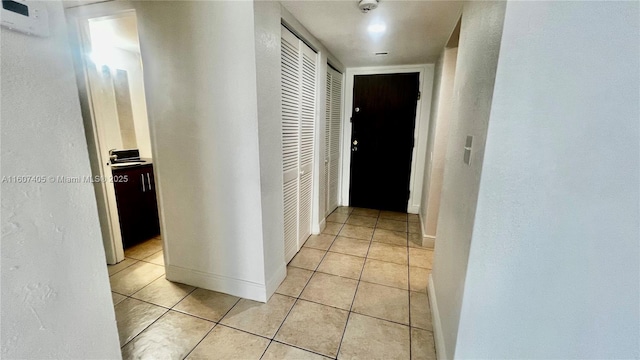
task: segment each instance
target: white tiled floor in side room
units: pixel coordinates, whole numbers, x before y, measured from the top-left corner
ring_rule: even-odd
[[[286,279],[266,304],[172,282],[165,280],[161,240],[153,239],[125,251],[126,260],[109,268],[113,298],[124,359],[142,358],[155,359],[271,359],[436,359],[427,289],[427,283],[432,261],[432,250],[420,247],[418,216],[367,209],[340,207],[329,216],[325,233],[311,236],[288,266]]]

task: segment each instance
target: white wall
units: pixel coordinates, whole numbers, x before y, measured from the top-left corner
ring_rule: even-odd
[[[255,1],[254,6],[255,38],[257,86],[259,142],[260,158],[260,168],[263,222],[263,231],[265,246],[265,273],[274,275],[267,282],[267,288],[269,295],[273,294],[286,274],[286,266],[284,254],[283,183],[282,147],[281,140],[282,136],[281,113],[281,67],[280,4],[276,2]]]
[[[272,246],[272,242],[263,242],[263,223],[257,94],[256,63],[253,2],[218,2],[191,1],[187,2],[140,2],[136,3],[148,107],[154,150],[154,160],[157,173],[159,197],[162,209],[167,279],[263,301],[267,299],[266,281],[273,276],[265,273],[265,246]]]
[[[450,124],[452,115],[453,97],[453,89],[458,48],[455,48],[445,48],[436,65],[436,79],[434,83],[434,91],[432,108],[429,125],[426,155],[427,163],[425,167],[423,189],[420,210],[420,217],[423,236],[423,245],[433,245],[437,229],[437,223],[439,211],[442,186],[444,175],[444,169]]]
[[[2,183],[2,265],[1,352],[3,358],[120,358],[120,352],[94,193],[91,184],[56,184],[49,181],[45,183]],[[40,175],[49,176],[91,176],[87,146],[83,130],[78,96],[62,5],[57,1],[46,1],[52,35],[46,38],[30,37],[0,27],[1,59],[1,130],[2,176]]]
[[[639,186],[640,158],[640,91],[639,2],[509,2],[507,7],[476,217],[471,246],[456,353],[458,358],[640,358],[640,260]]]
[[[438,243],[435,250],[430,299],[434,313],[439,313],[434,318],[434,322],[439,356],[453,356],[456,343],[467,265],[481,172],[484,147],[490,111],[504,16],[505,2],[469,2],[464,5],[462,12],[461,29],[454,83],[453,117],[450,124],[437,232]],[[463,150],[467,134],[474,136],[473,145],[473,152],[470,165],[463,163]]]

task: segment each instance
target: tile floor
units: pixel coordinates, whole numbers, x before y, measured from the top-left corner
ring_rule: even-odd
[[[125,251],[126,261],[108,267],[123,358],[176,359],[430,359],[436,358],[429,305],[426,289],[432,261],[432,250],[421,248],[418,216],[376,210],[340,207],[329,216],[326,229],[322,234],[311,236],[289,265],[286,279],[266,304],[172,282],[165,280],[161,239],[153,239]]]

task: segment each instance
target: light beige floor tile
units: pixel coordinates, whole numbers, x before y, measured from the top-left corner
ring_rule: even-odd
[[[355,215],[351,215],[348,219],[346,223],[351,225],[369,227],[374,228],[377,222],[377,218],[375,217],[363,216]]]
[[[270,338],[272,338],[293,306],[296,299],[288,296],[274,294],[266,303],[258,302],[242,298],[220,322],[222,324],[258,335]]]
[[[435,360],[437,359],[433,334],[429,331],[413,328],[411,330],[411,360]]]
[[[270,341],[268,339],[230,328],[223,325],[217,325],[192,352],[186,359],[219,360],[256,360],[260,359],[265,350],[268,346]]]
[[[384,243],[376,242],[372,242],[369,251],[367,258],[390,262],[402,265],[408,265],[408,260],[407,247],[400,246],[396,246]]]
[[[318,266],[322,260],[325,255],[326,251],[308,248],[303,247],[294,257],[288,265],[309,270],[315,270]]]
[[[349,207],[338,207],[332,212],[335,213],[343,213],[350,214],[353,210],[353,208]]]
[[[380,214],[380,218],[389,219],[399,221],[407,221],[407,214],[405,213],[389,211],[381,211]]]
[[[365,282],[360,282],[354,302],[352,311],[357,313],[404,324],[409,325],[409,291]]]
[[[111,290],[118,293],[129,296],[136,292],[163,275],[164,273],[164,267],[144,262],[138,262],[121,271],[110,277]]]
[[[377,223],[376,228],[394,231],[403,232],[407,232],[407,222],[405,221],[400,221],[383,218],[380,218]]]
[[[138,260],[125,258],[124,260],[116,264],[112,265],[108,265],[108,270],[109,276],[111,276],[134,264],[139,261]]]
[[[334,235],[338,235],[343,225],[342,223],[338,223],[327,221],[326,226],[322,233],[327,234]]]
[[[410,286],[410,290],[413,291],[426,293],[427,289],[430,271],[431,270],[427,269],[410,266],[409,268]]]
[[[217,292],[198,288],[175,306],[174,309],[182,312],[200,317],[216,322],[220,320],[237,302],[240,299],[237,297]]]
[[[419,234],[415,234],[409,233],[408,236],[408,245],[409,247],[418,248],[423,248],[422,245],[422,236]]]
[[[372,209],[358,208],[354,208],[354,209],[351,214],[352,215],[364,216],[375,217],[377,218],[379,216],[380,212],[379,210]]]
[[[275,292],[277,293],[294,297],[298,297],[306,285],[313,274],[313,271],[308,270],[289,266],[287,268],[287,276]]]
[[[123,359],[183,359],[205,336],[214,325],[214,323],[191,316],[173,311],[169,311],[131,341],[122,350]]]
[[[361,280],[363,281],[404,289],[408,289],[408,271],[407,266],[380,261],[371,259],[367,259],[362,274]]]
[[[310,352],[300,349],[284,344],[279,343],[274,341],[269,346],[266,351],[261,360],[318,360],[329,359],[329,358]]]
[[[327,221],[330,221],[340,223],[345,223],[347,219],[349,216],[349,214],[343,213],[335,213],[336,212],[333,213],[327,217]]]
[[[354,313],[351,313],[345,332],[338,359],[409,359],[410,355],[410,335],[408,326],[398,324]]]
[[[329,251],[334,252],[350,255],[362,257],[366,256],[369,248],[370,242],[365,240],[361,240],[343,237],[338,236],[329,250]]]
[[[421,234],[421,227],[419,223],[415,222],[410,222],[412,223],[408,223],[408,232],[410,233]]]
[[[397,232],[388,230],[380,229],[376,229],[373,235],[373,241],[378,242],[386,243],[399,246],[407,246],[407,232]]]
[[[276,335],[275,340],[331,357],[336,357],[349,312],[332,307],[302,300],[298,300],[280,329]]]
[[[370,241],[373,233],[373,228],[364,227],[345,224],[339,234],[339,236],[352,238],[366,240]]]
[[[154,264],[164,266],[164,260],[163,251],[160,251],[150,256],[143,259],[143,261],[154,263]]]
[[[316,272],[311,279],[299,298],[331,306],[346,310],[349,310],[353,301],[358,283],[357,280],[322,273]]]
[[[432,331],[432,326],[431,313],[430,306],[427,294],[423,293],[416,292],[410,291],[410,314],[411,326],[427,330]]]
[[[162,240],[153,238],[142,243],[136,245],[130,248],[125,250],[125,256],[132,259],[141,260],[162,250]]]
[[[172,307],[175,305],[195,289],[193,286],[171,282],[164,277],[160,277],[139,291],[132,295],[132,297],[141,300],[165,307]]]
[[[114,307],[116,305],[127,298],[126,296],[116,293],[112,292],[112,299]]]
[[[425,268],[430,269],[432,268],[433,256],[433,251],[431,250],[422,249],[414,248],[409,248],[409,265],[412,266]]]
[[[338,253],[328,252],[317,271],[329,274],[355,279],[359,279],[365,259],[363,258]]]
[[[420,222],[420,219],[418,214],[408,214],[408,222],[413,223],[413,222],[418,223]]]
[[[317,235],[312,235],[305,241],[304,247],[307,247],[322,250],[328,250],[334,240],[336,236],[327,234],[321,234]]]
[[[120,343],[122,347],[166,312],[167,309],[131,298],[127,298],[114,307]]]

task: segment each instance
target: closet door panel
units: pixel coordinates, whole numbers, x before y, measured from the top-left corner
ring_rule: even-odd
[[[281,80],[282,96],[282,147],[283,169],[284,227],[285,255],[286,262],[290,261],[299,249],[298,242],[298,224],[299,168],[300,134],[299,130],[300,124],[300,85],[299,40],[283,27],[282,30]]]
[[[342,74],[329,67],[329,72],[331,76],[331,98],[329,134],[328,157],[328,180],[327,184],[328,192],[328,210],[333,211],[338,205],[339,176],[341,125],[341,111],[342,89]]]
[[[313,172],[314,146],[316,107],[316,62],[317,56],[315,52],[303,43],[301,43],[301,56],[300,60],[301,68],[301,98],[300,137],[300,197],[299,240],[301,244],[311,235],[311,223]]]

